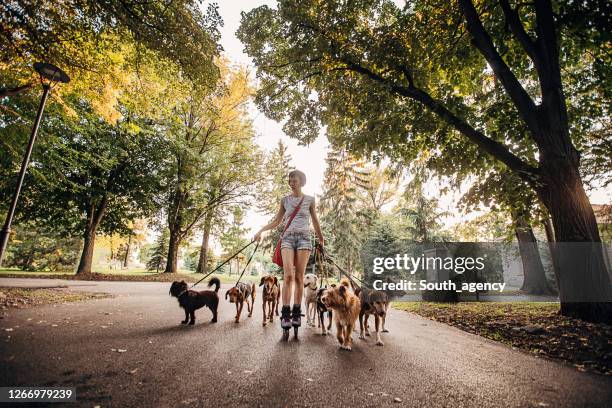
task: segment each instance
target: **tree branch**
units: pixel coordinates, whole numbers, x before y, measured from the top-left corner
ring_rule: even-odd
[[[536,44],[526,32],[522,23],[521,23],[517,9],[512,9],[509,3],[509,0],[500,0],[500,4],[505,16],[507,22],[511,30],[517,39],[536,66],[539,64]]]
[[[461,9],[466,21],[467,28],[472,37],[472,41],[487,61],[500,81],[516,107],[521,117],[536,138],[539,132],[539,128],[537,120],[537,113],[535,104],[498,52],[489,34],[485,29],[471,0],[458,0]]]
[[[344,60],[350,70],[364,75],[377,82],[390,87],[392,92],[419,102],[435,114],[484,150],[518,173],[520,177],[529,182],[533,182],[532,176],[538,173],[538,169],[530,165],[511,152],[502,144],[486,136],[472,127],[466,122],[447,109],[441,102],[434,99],[427,93],[419,88],[399,86],[366,68],[352,62]]]

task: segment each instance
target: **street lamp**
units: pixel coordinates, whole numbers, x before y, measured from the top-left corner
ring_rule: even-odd
[[[34,64],[34,69],[39,73],[41,82],[43,89],[43,93],[27,148],[21,166],[16,189],[12,198],[11,204],[3,227],[0,233],[0,264],[1,266],[11,230],[10,229],[16,206],[25,175],[26,170],[29,163],[31,154],[41,120],[48,95],[53,85],[57,83],[68,83],[70,80],[69,76],[59,68],[49,63],[44,63],[38,62]]]

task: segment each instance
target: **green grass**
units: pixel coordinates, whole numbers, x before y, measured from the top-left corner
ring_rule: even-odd
[[[176,274],[171,274],[157,273],[154,271],[148,271],[142,268],[117,269],[99,268],[93,268],[93,274],[81,278],[89,280],[96,280],[96,276],[100,280],[121,280],[121,276],[131,281],[161,281],[181,279],[194,282],[202,278],[204,275],[190,271],[181,270]],[[82,276],[76,275],[73,271],[45,271],[41,272],[33,271],[24,271],[13,268],[0,268],[0,277],[50,278],[71,279],[78,279]],[[238,278],[238,274],[227,275],[215,273],[205,280],[207,281],[212,276],[218,277],[222,283],[234,283]],[[245,274],[241,281],[259,282],[260,277]]]

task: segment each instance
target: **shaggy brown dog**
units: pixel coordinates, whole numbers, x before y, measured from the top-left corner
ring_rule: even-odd
[[[338,287],[333,287],[326,290],[322,295],[321,300],[325,307],[333,309],[334,320],[336,324],[337,332],[337,339],[342,349],[351,350],[352,342],[352,335],[353,329],[361,308],[359,297],[354,294],[349,288],[349,281],[343,277]]]
[[[360,297],[361,307],[359,316],[360,330],[359,338],[362,339],[370,335],[368,324],[368,319],[371,314],[375,317],[376,340],[376,344],[382,346],[384,345],[380,337],[381,320],[382,322],[382,332],[387,332],[385,325],[386,316],[389,305],[389,299],[386,293],[382,291],[368,289],[366,288],[362,289],[358,288],[354,291]],[[364,335],[364,326],[365,327],[365,337]]]
[[[273,276],[266,276],[261,278],[259,286],[263,286],[262,291],[262,295],[263,301],[262,305],[263,309],[263,321],[262,325],[266,326],[268,320],[273,323],[273,317],[275,313],[278,317],[278,306],[280,302],[280,289],[277,277]],[[268,306],[269,312],[266,311],[266,305]]]
[[[246,302],[248,311],[249,312],[248,317],[252,316],[255,298],[255,283],[248,283],[240,282],[235,286],[228,290],[225,295],[225,299],[229,298],[230,303],[236,303],[236,311],[235,322],[239,324],[239,320],[243,307],[244,303]],[[249,298],[251,298],[250,304],[249,302]]]
[[[214,291],[210,290],[200,291],[188,290],[188,284],[184,281],[174,281],[172,284],[169,292],[171,296],[176,297],[180,306],[185,310],[185,320],[181,321],[181,324],[195,325],[195,310],[207,306],[213,313],[212,323],[217,322],[217,311],[219,300],[218,293],[217,293],[220,287],[220,280],[214,276],[208,283],[208,287],[215,285]]]

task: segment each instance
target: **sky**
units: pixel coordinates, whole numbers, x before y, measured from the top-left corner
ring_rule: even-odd
[[[308,146],[300,146],[295,139],[289,138],[282,130],[282,124],[269,119],[253,105],[250,110],[257,134],[257,142],[264,150],[271,151],[281,139],[287,146],[294,166],[307,174],[308,182],[303,191],[310,195],[321,194],[323,185],[323,177],[325,169],[325,158],[330,145],[323,134],[313,143]],[[240,0],[242,1],[219,1],[219,11],[225,24],[221,29],[221,43],[224,49],[224,54],[232,63],[245,65],[249,67],[254,78],[255,68],[250,59],[243,51],[243,44],[236,38],[235,33],[240,24],[241,12],[247,12],[261,5],[275,7],[276,1]],[[430,196],[436,196],[440,200],[441,210],[452,213],[447,219],[447,223],[452,224],[472,218],[479,214],[460,215],[455,205],[461,193],[459,191],[442,196],[439,195],[439,184],[432,182],[426,186],[425,193]],[[245,227],[251,228],[252,233],[268,222],[268,218],[250,210],[245,218]],[[612,202],[612,191],[604,189],[588,192],[591,202],[600,204]]]

